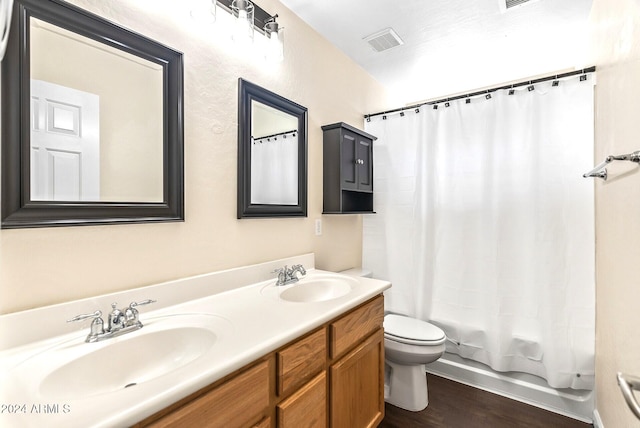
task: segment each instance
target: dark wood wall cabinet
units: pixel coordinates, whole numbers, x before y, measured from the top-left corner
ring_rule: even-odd
[[[323,214],[333,214],[373,213],[373,155],[372,150],[375,137],[350,125],[341,122],[334,124],[322,126],[323,134]]]

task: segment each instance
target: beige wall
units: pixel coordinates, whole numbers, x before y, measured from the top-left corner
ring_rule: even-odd
[[[363,114],[389,107],[382,87],[360,68],[275,0],[262,0],[259,5],[271,13],[278,13],[286,32],[285,57],[283,64],[269,65],[259,58],[238,53],[227,37],[197,26],[189,17],[188,2],[169,0],[72,0],[73,3],[183,52],[185,63],[185,156],[186,222],[180,223],[0,230],[0,314],[104,293],[133,288],[181,277],[311,252],[316,252],[316,266],[333,271],[359,265],[361,258],[361,218],[357,216],[322,216],[322,125],[342,121],[361,127]],[[240,76],[307,107],[309,112],[309,214],[308,218],[236,220],[237,80]],[[315,218],[323,218],[323,236],[314,236]]]
[[[616,382],[617,371],[640,377],[640,167],[629,162],[616,162],[607,167],[611,178],[606,182],[596,179],[596,266],[597,274],[596,379],[597,409],[605,428],[638,427],[640,423],[626,406]],[[629,153],[640,149],[640,2],[636,0],[594,0],[591,17],[592,41],[597,69],[596,106],[596,161],[600,162],[607,155]]]

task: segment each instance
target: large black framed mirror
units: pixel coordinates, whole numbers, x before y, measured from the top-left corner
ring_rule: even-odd
[[[2,62],[2,191],[1,228],[11,228],[175,221],[184,221],[183,169],[183,54],[61,0],[15,0],[6,54]]]
[[[307,217],[307,108],[241,78],[238,84],[238,196],[237,218],[266,217]]]

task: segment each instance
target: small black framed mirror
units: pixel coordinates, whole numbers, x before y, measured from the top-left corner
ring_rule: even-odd
[[[7,50],[2,63],[2,191],[1,228],[15,228],[151,222],[184,220],[183,181],[183,60],[181,53],[61,0],[14,0]]]
[[[238,84],[238,193],[237,218],[276,217],[307,217],[307,108],[241,78]]]

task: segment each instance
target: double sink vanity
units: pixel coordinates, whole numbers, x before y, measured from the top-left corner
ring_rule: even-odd
[[[2,369],[0,381],[0,425],[16,427],[61,426],[222,426],[227,427],[376,426],[384,415],[383,291],[391,286],[388,282],[315,270],[313,253],[301,256],[168,282],[143,288],[0,316],[0,365]],[[114,311],[126,321],[125,312],[134,307],[143,327],[102,340],[90,340],[98,317],[94,313],[107,309],[102,333],[108,336]],[[283,277],[274,271],[285,266],[302,265],[307,275],[292,274],[301,280],[276,285]],[[85,321],[66,323],[80,314],[88,314]]]
[[[317,270],[312,253],[0,316],[0,427],[122,427],[129,426],[296,427],[375,427],[384,415],[383,292],[390,283]],[[2,190],[0,229],[184,221],[184,66],[183,53],[62,0],[15,0],[6,56],[2,63]],[[238,177],[237,218],[307,217],[308,108],[242,79],[238,79]],[[339,124],[340,134],[327,143],[335,155],[323,174],[342,178],[330,183],[334,204],[324,211],[333,214],[373,212],[371,137],[355,139],[347,125]],[[285,141],[278,156],[287,160],[288,168],[274,167],[263,149]],[[117,68],[123,57],[136,64],[136,74]],[[67,109],[75,98],[84,100],[81,108]],[[133,158],[130,141],[135,141],[141,155]],[[140,117],[121,106],[140,106]],[[59,135],[48,139],[42,130],[55,129]],[[60,135],[72,138],[75,145],[68,147]],[[78,137],[86,134],[93,138],[79,145]],[[39,60],[50,55],[65,59],[60,61]],[[86,50],[100,60],[88,62]],[[58,117],[60,126],[44,127]]]

